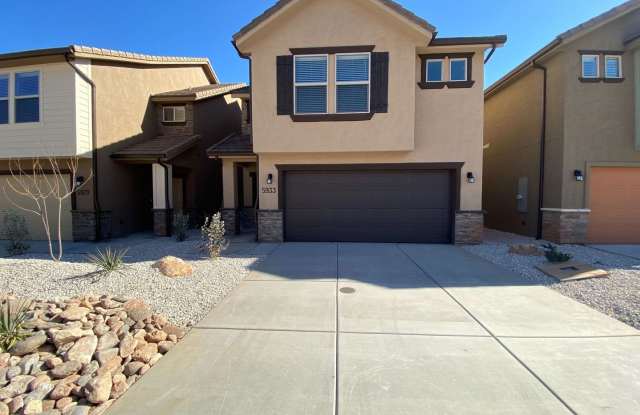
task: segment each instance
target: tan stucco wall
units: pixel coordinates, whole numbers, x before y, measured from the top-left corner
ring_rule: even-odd
[[[254,37],[247,40],[240,45],[242,51],[252,54],[252,95],[254,147],[256,152],[322,152],[412,150],[414,146],[415,76],[414,58],[416,45],[428,43],[428,38],[417,36],[399,21],[371,6],[368,0],[311,0],[298,3],[275,23],[264,28]],[[389,114],[376,114],[372,121],[360,122],[293,123],[289,116],[276,116],[276,56],[290,54],[289,48],[336,46],[350,46],[354,45],[376,45],[375,51],[388,51],[390,55],[389,76]],[[328,101],[330,109],[334,101],[333,89],[329,87]],[[330,85],[334,78],[334,64],[329,69]]]
[[[564,152],[564,165],[562,180],[564,189],[562,204],[562,208],[589,208],[586,192],[589,186],[588,164],[596,162],[634,162],[640,164],[640,151],[635,150],[635,119],[637,111],[634,100],[634,66],[633,51],[628,48],[623,56],[623,75],[626,80],[622,83],[583,83],[578,80],[580,72],[580,59],[579,50],[625,50],[624,40],[638,31],[640,24],[640,11],[636,11],[604,26],[573,42],[567,50],[567,85]],[[581,183],[574,180],[573,173],[576,168],[586,173],[586,181]]]
[[[447,50],[428,50],[429,35],[417,33],[404,21],[380,11],[367,0],[309,0],[293,8],[276,23],[265,27],[258,34],[239,45],[242,51],[252,55],[252,90],[254,150],[259,154],[259,190],[266,186],[267,174],[274,174],[274,184],[267,187],[278,187],[276,164],[345,164],[431,162],[464,162],[463,177],[470,170],[477,178],[475,185],[462,182],[461,197],[461,210],[481,210],[482,166],[483,82],[483,56],[481,48],[463,50],[469,52],[476,52],[473,63],[473,88],[459,89],[423,90],[416,85],[420,78],[419,53],[443,53]],[[289,116],[276,116],[276,56],[290,54],[289,48],[333,46],[374,45],[376,51],[386,51],[390,53],[389,72],[389,113],[375,114],[372,120],[359,122],[335,122],[293,123]],[[260,193],[260,209],[278,209],[278,193]],[[334,101],[330,87],[329,102]]]
[[[92,61],[92,78],[96,84],[97,94],[97,118],[99,161],[99,178],[101,209],[112,211],[113,236],[117,236],[140,230],[149,224],[143,219],[147,217],[151,208],[150,194],[140,190],[147,187],[150,179],[151,166],[129,166],[115,162],[109,157],[112,153],[139,141],[153,137],[157,132],[155,105],[149,101],[151,95],[161,92],[208,84],[209,82],[201,66],[185,67],[154,67],[116,63],[103,63]]]

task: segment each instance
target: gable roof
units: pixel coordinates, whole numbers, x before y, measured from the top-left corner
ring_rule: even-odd
[[[186,57],[151,55],[79,45],[71,45],[66,47],[32,50],[0,54],[0,61],[4,61],[16,59],[31,58],[60,55],[62,56],[67,55],[77,58],[86,58],[95,60],[123,62],[147,65],[164,65],[187,66],[195,65],[202,66],[205,72],[212,83],[220,83],[217,75],[213,69],[208,58],[194,57]]]
[[[234,44],[241,38],[267,21],[271,17],[275,15],[287,6],[299,0],[278,0],[276,4],[266,10],[260,15],[255,18],[233,35],[233,40]],[[393,11],[410,22],[430,32],[435,32],[436,28],[426,21],[413,13],[396,2],[391,0],[370,0],[379,2],[384,6]]]
[[[169,91],[156,94],[152,96],[152,100],[157,102],[164,101],[176,101],[185,102],[198,101],[219,96],[238,91],[247,86],[245,83],[234,83],[232,84],[216,84],[200,86],[173,91]]]
[[[522,73],[526,70],[531,68],[534,62],[561,45],[573,40],[577,36],[582,36],[611,20],[617,19],[628,13],[640,8],[640,0],[630,0],[605,12],[560,34],[552,41],[536,52],[515,68],[486,89],[485,94],[485,98],[491,96],[507,84],[512,79]]]

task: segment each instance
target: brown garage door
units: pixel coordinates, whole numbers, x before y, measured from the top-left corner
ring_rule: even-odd
[[[590,186],[590,206],[591,212],[589,216],[588,239],[591,243],[640,243],[640,168],[610,167],[600,167],[591,169]]]
[[[424,243],[447,243],[451,242],[452,222],[452,172],[448,170],[333,171],[288,171],[284,175],[285,237],[289,241],[397,242]]]

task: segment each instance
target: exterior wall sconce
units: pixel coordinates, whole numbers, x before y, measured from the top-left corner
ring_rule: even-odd
[[[81,186],[84,182],[85,180],[84,176],[77,176],[76,179],[76,184],[77,186]]]
[[[474,172],[468,172],[467,175],[467,182],[471,184],[475,183],[476,181],[476,179],[473,173]]]
[[[574,172],[575,180],[579,182],[583,182],[585,180],[583,172],[580,170],[575,170]]]
[[[273,182],[273,174],[269,173],[267,176],[267,181],[266,179],[267,184],[271,185]]]

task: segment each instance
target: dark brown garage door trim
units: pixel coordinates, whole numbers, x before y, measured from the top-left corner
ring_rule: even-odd
[[[461,172],[464,162],[435,162],[433,163],[419,163],[367,164],[277,164],[275,166],[278,171],[278,209],[283,212],[283,216],[286,215],[285,202],[286,189],[285,184],[285,177],[287,172],[292,171],[386,171],[429,170],[449,170],[453,175],[451,194],[452,199],[451,220],[451,234],[453,239],[455,234],[455,218],[456,212],[460,211]],[[286,229],[283,229],[284,238],[286,241]],[[286,218],[283,217],[283,223],[286,223]]]

